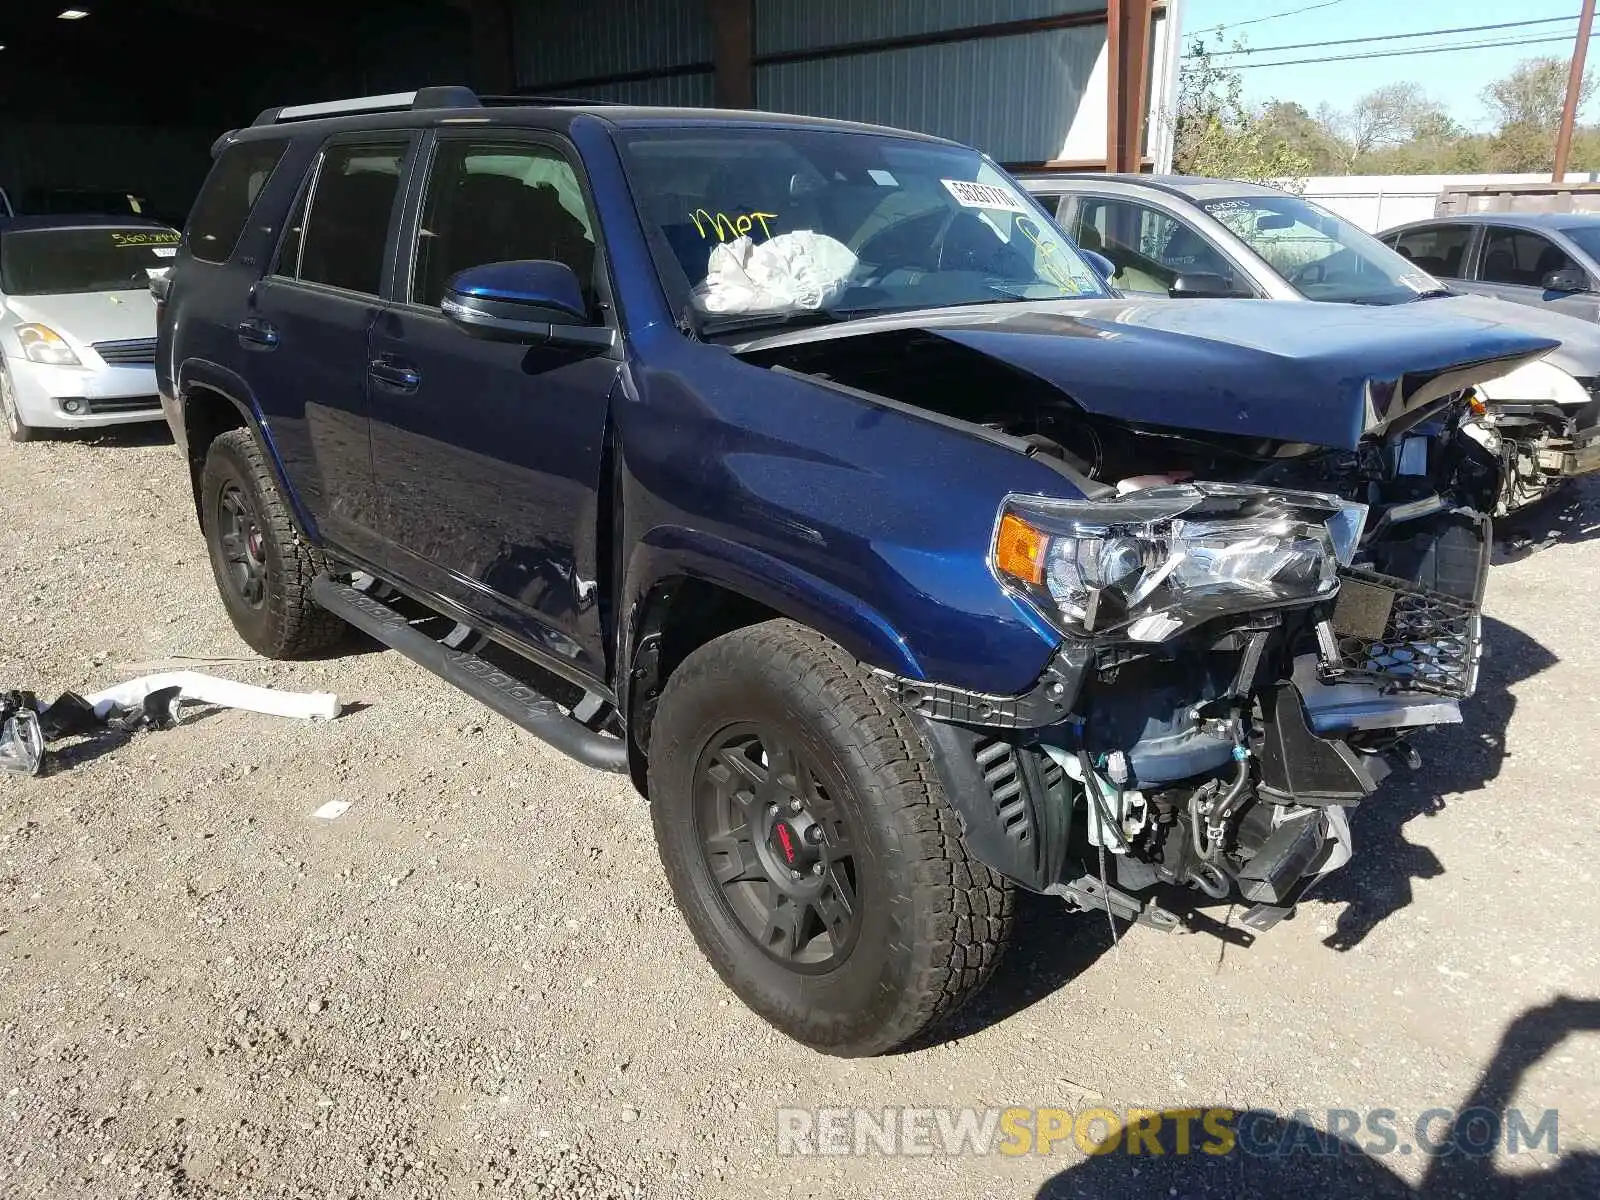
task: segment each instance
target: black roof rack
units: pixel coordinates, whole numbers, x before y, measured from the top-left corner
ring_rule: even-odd
[[[482,105],[494,107],[519,106],[550,106],[557,107],[596,106],[613,105],[621,102],[582,97],[559,96],[539,94],[512,94],[482,95],[477,98]]]

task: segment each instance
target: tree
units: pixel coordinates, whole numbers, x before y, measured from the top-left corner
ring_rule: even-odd
[[[1486,86],[1481,95],[1497,125],[1489,145],[1489,163],[1493,170],[1514,172],[1548,170],[1553,162],[1555,139],[1563,109],[1569,66],[1557,57],[1522,59],[1509,75]],[[1579,109],[1593,94],[1594,78],[1586,75],[1580,86]]]
[[[1319,108],[1316,120],[1336,155],[1335,169],[1342,172],[1374,172],[1391,169],[1395,152],[1406,151],[1402,156],[1411,164],[1398,170],[1427,169],[1416,163],[1437,156],[1443,144],[1460,139],[1463,131],[1448,115],[1443,105],[1429,97],[1416,82],[1400,82],[1380,87],[1358,98],[1348,111],[1325,104]]]
[[[1313,174],[1332,174],[1342,170],[1343,148],[1322,123],[1299,103],[1276,100],[1263,104],[1259,114],[1264,142],[1281,143],[1307,160],[1307,172]]]
[[[1174,168],[1181,173],[1247,180],[1293,181],[1304,178],[1310,167],[1310,157],[1273,131],[1260,110],[1245,104],[1240,74],[1217,63],[1214,56],[1222,46],[1211,47],[1202,37],[1193,40],[1179,76],[1177,112],[1172,116],[1175,142]]]

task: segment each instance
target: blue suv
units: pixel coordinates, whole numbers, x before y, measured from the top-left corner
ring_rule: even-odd
[[[162,300],[158,364],[164,409],[192,472],[197,512],[223,602],[243,639],[271,658],[324,653],[354,624],[586,765],[627,774],[649,801],[667,877],[698,942],[735,993],[785,1033],[830,1054],[877,1054],[919,1036],[983,983],[1010,935],[1018,886],[1121,920],[1173,929],[1187,906],[1245,900],[1247,925],[1265,930],[1352,853],[1345,811],[1371,794],[1417,728],[1456,720],[1473,687],[1497,462],[1461,431],[1472,382],[1537,358],[1554,344],[1471,319],[1266,302],[1244,306],[1123,300],[1016,184],[978,151],[901,131],[767,114],[482,99],[461,88],[279,109],[222,138]]]

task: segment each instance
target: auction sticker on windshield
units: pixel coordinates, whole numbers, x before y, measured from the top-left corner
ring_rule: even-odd
[[[1034,211],[1015,193],[1005,186],[945,178],[940,180],[942,184],[962,206],[970,208],[1005,211],[1028,215]]]

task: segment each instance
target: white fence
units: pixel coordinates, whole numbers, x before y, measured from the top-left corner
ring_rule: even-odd
[[[1527,174],[1418,175],[1317,177],[1306,180],[1303,195],[1370,232],[1377,232],[1405,222],[1433,217],[1440,192],[1446,187],[1467,184],[1537,183],[1549,182],[1549,173]],[[1600,182],[1600,175],[1592,172],[1569,172],[1563,180],[1569,183]]]

